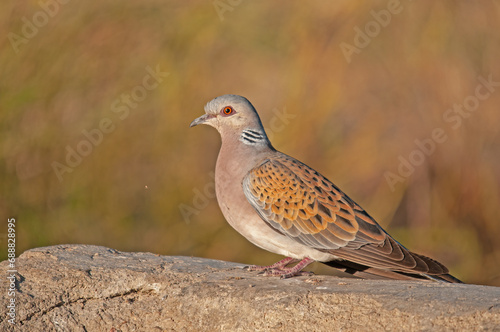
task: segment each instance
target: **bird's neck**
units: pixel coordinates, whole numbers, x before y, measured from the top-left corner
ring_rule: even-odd
[[[259,127],[245,128],[237,130],[219,130],[222,140],[222,149],[224,146],[228,146],[232,149],[237,148],[241,150],[253,149],[258,150],[274,150],[271,143],[268,138],[266,132],[261,126]]]
[[[260,132],[251,130],[244,130],[239,133],[232,133],[228,135],[222,135],[222,142],[218,157],[216,171],[226,172],[237,173],[236,178],[245,174],[252,168],[262,159],[266,157],[270,152],[275,151],[264,132]]]
[[[239,141],[246,145],[255,146],[255,147],[262,146],[271,146],[266,134],[263,130],[245,129],[241,132],[241,133],[239,137]]]

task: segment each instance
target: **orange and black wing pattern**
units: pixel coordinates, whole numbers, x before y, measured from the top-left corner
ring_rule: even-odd
[[[289,156],[282,154],[265,160],[257,167],[251,170],[243,181],[243,189],[248,200],[266,223],[278,231],[300,243],[324,252],[328,252],[337,257],[373,268],[409,273],[436,275],[448,274],[447,268],[438,262],[426,257],[410,252],[390,236],[358,205],[331,182],[313,169]]]

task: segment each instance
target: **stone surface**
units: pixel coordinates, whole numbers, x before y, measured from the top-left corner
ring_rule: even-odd
[[[376,281],[340,278],[331,276],[306,276],[287,279],[260,276],[255,272],[246,272],[241,264],[189,257],[161,256],[149,253],[126,253],[103,247],[86,245],[61,245],[29,250],[16,259],[16,311],[15,326],[8,323],[8,282],[1,282],[0,331],[135,331],[367,331],[394,330],[417,331],[500,331],[500,288],[496,287],[428,282]],[[9,269],[8,261],[0,262],[1,269],[6,274]]]

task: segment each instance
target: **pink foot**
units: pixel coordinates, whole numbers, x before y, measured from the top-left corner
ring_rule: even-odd
[[[264,276],[279,276],[283,279],[288,278],[295,276],[311,275],[313,273],[305,271],[300,271],[305,267],[315,261],[306,257],[294,266],[292,267],[287,267],[285,266],[298,260],[288,257],[270,266],[265,267],[257,266],[251,266],[247,268],[251,271],[264,271]]]
[[[286,258],[275,263],[269,266],[261,266],[255,265],[247,266],[246,268],[250,271],[264,271],[274,269],[281,269],[285,267],[287,265],[294,262],[296,260],[290,257],[286,257]]]

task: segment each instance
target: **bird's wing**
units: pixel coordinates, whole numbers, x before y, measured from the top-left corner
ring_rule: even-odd
[[[446,267],[432,259],[410,252],[391,237],[358,205],[331,182],[313,169],[289,156],[280,155],[265,160],[246,175],[243,181],[243,188],[247,199],[267,224],[283,234],[300,243],[319,250],[331,253],[337,257],[368,266],[404,272],[435,274],[449,273]]]

